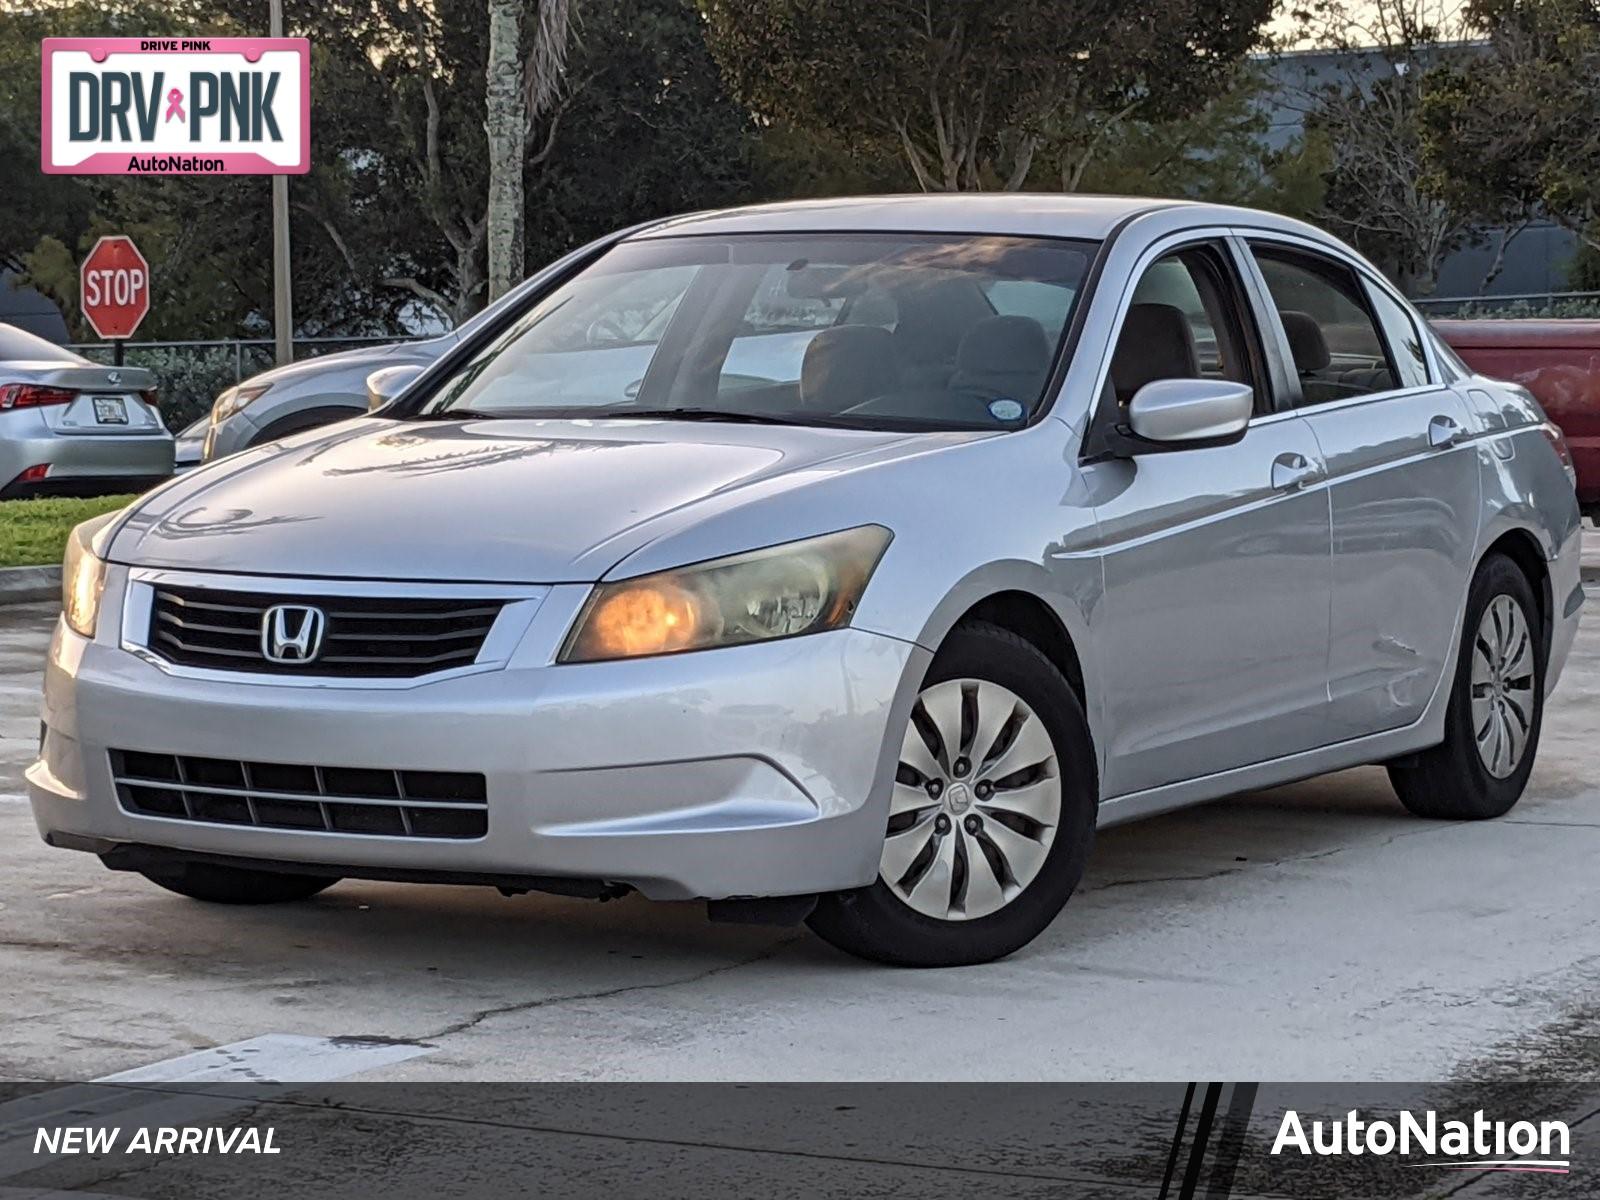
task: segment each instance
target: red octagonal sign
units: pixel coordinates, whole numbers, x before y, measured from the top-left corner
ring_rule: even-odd
[[[150,309],[150,274],[147,262],[130,238],[117,235],[101,237],[84,260],[80,270],[80,301],[84,316],[101,339],[125,339],[131,337]]]

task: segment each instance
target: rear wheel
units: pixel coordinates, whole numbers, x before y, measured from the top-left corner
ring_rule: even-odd
[[[300,901],[315,895],[339,881],[335,878],[252,870],[205,863],[190,863],[167,870],[140,872],[144,877],[166,889],[190,898],[208,902],[235,905],[254,905]]]
[[[1483,819],[1501,816],[1519,800],[1532,769],[1542,722],[1545,666],[1544,641],[1537,600],[1525,574],[1510,560],[1496,553],[1481,564],[1470,591],[1459,654],[1445,720],[1445,742],[1419,755],[1414,765],[1389,767],[1389,777],[1402,803],[1416,815],[1444,819]]]
[[[812,929],[835,946],[864,958],[899,965],[932,966],[964,965],[997,959],[1027,944],[1054,919],[1082,877],[1092,841],[1097,806],[1097,779],[1087,726],[1078,700],[1060,671],[1032,644],[995,626],[975,622],[956,628],[934,660],[904,732],[877,881],[863,889],[823,896],[809,921]]]

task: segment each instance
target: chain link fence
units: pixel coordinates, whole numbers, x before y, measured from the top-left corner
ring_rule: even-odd
[[[157,375],[161,410],[168,427],[177,433],[206,413],[220,391],[274,366],[274,342],[270,339],[223,339],[209,340],[126,342],[123,351],[125,364],[150,370]],[[412,336],[370,336],[362,337],[317,337],[294,340],[295,361],[345,350],[418,339]],[[96,363],[112,364],[116,348],[109,342],[72,343],[66,347]]]

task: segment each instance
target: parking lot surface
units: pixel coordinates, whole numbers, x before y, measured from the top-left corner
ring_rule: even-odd
[[[839,955],[800,930],[708,925],[699,906],[628,899],[606,904],[471,889],[344,882],[308,904],[234,910],[197,904],[39,841],[20,784],[37,737],[38,676],[55,613],[52,605],[0,607],[0,1004],[6,1012],[0,1078],[96,1078],[123,1071],[186,1078],[247,1062],[257,1078],[466,1079],[1079,1079],[1262,1078],[1286,1080],[1595,1077],[1600,1062],[1600,602],[1591,598],[1568,671],[1550,708],[1529,793],[1507,819],[1481,824],[1423,822],[1399,808],[1380,769],[1366,768],[1228,800],[1102,834],[1085,884],[1052,929],[1012,960],[973,969],[910,972],[867,966]]]

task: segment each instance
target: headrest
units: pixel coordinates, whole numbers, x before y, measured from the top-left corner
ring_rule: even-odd
[[[971,324],[971,307],[967,297],[961,293],[961,281],[943,279],[902,288],[897,294],[898,318],[894,332],[895,345],[902,366],[915,370],[943,365],[947,371],[953,362],[956,348]]]
[[[800,381],[800,399],[802,407],[837,413],[894,390],[898,386],[893,335],[886,329],[874,326],[844,325],[823,330],[808,342],[802,361]]]
[[[1050,364],[1051,350],[1048,338],[1038,321],[1025,316],[1007,315],[985,318],[975,323],[962,339],[956,357],[956,368],[949,382],[950,388],[976,394],[985,399],[1012,399],[1030,408],[1042,392]]]
[[[1320,371],[1329,366],[1332,360],[1329,347],[1318,322],[1309,313],[1293,310],[1280,310],[1279,316],[1286,334],[1297,373],[1303,375]]]
[[[1129,307],[1111,364],[1112,385],[1119,399],[1125,403],[1145,384],[1162,379],[1199,377],[1199,363],[1189,323],[1181,309],[1172,305],[1156,303],[1135,303]]]

